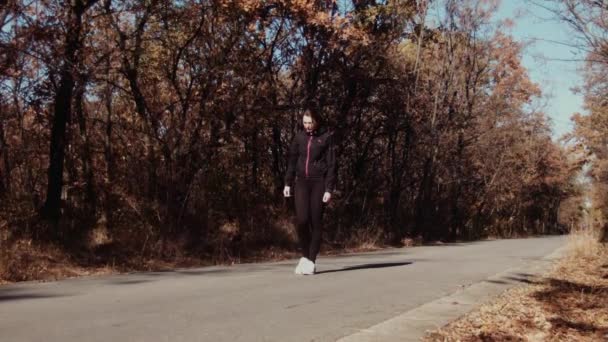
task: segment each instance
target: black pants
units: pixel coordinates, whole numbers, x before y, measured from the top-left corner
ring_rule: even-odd
[[[296,182],[295,191],[296,221],[299,240],[301,248],[302,256],[314,262],[319,251],[321,243],[323,204],[322,200],[325,188],[323,178],[319,179],[298,179]]]

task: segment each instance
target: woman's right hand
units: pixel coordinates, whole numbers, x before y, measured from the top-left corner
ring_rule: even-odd
[[[290,188],[289,186],[285,186],[284,189],[283,193],[285,197],[290,197],[291,195]]]

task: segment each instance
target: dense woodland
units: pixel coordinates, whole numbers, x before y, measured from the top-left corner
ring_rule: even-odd
[[[0,234],[4,244],[23,239],[107,250],[128,250],[147,255],[170,257],[178,253],[206,256],[242,257],[264,248],[294,248],[292,226],[293,204],[282,196],[287,149],[306,109],[318,109],[334,132],[338,158],[338,189],[325,213],[325,248],[340,248],[366,242],[398,244],[409,239],[449,241],[497,236],[505,237],[566,232],[579,214],[581,188],[575,180],[588,155],[570,151],[583,144],[597,157],[593,170],[604,189],[608,189],[607,112],[606,101],[608,46],[603,39],[590,56],[587,95],[591,116],[579,116],[572,145],[553,141],[539,85],[532,82],[521,62],[523,45],[510,37],[508,23],[497,23],[491,17],[498,3],[485,0],[340,0],[243,0],[239,1],[81,0],[0,1]],[[605,13],[597,1],[575,1]]]

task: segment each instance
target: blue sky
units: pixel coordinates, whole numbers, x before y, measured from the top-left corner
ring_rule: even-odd
[[[553,136],[555,140],[573,128],[570,119],[573,113],[578,112],[584,113],[582,95],[572,93],[571,88],[582,85],[582,79],[578,72],[581,62],[573,62],[558,61],[554,59],[581,59],[581,53],[570,47],[550,42],[537,40],[567,41],[572,34],[566,25],[551,18],[550,13],[543,9],[530,4],[525,0],[503,0],[496,17],[499,20],[511,17],[515,25],[511,30],[511,34],[519,41],[530,42],[523,52],[523,64],[528,69],[531,79],[540,85],[545,97],[546,106],[544,110],[552,121]]]

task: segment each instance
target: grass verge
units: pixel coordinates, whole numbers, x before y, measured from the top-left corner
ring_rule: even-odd
[[[427,334],[422,341],[593,341],[608,341],[608,247],[598,242],[598,232],[588,230],[571,233],[566,257],[559,261],[549,273],[541,277],[528,279],[525,284],[508,290],[491,303],[484,304],[479,308],[442,328]]]

